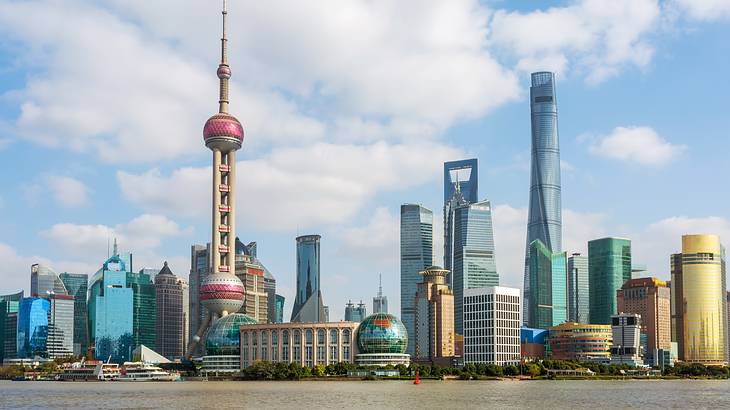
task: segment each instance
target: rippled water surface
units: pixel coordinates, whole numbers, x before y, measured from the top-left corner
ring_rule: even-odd
[[[266,409],[283,408],[292,410],[330,408],[397,408],[408,409],[497,408],[586,409],[623,408],[699,409],[704,408],[730,409],[730,381],[687,381],[451,381],[447,382],[425,381],[417,387],[406,381],[363,382],[359,381],[242,382],[112,383],[54,382],[18,382],[0,381],[0,408],[54,408],[83,409],[116,408],[139,409],[169,408],[184,409],[213,408],[217,409],[238,408]]]

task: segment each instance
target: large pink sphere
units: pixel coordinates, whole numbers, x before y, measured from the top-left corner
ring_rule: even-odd
[[[204,140],[207,146],[212,149],[217,148],[224,152],[240,149],[244,138],[244,131],[242,125],[236,118],[229,114],[225,113],[218,113],[209,118],[205,123],[203,132]]]
[[[217,273],[208,276],[202,283],[200,287],[200,300],[204,307],[220,316],[223,312],[232,313],[236,312],[243,306],[243,302],[245,290],[243,284],[238,277],[229,273]]]

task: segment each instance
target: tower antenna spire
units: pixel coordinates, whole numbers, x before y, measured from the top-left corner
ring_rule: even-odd
[[[379,276],[379,288],[378,297],[382,297],[382,273],[380,273]]]
[[[228,63],[227,50],[227,33],[226,29],[227,15],[227,0],[223,0],[222,19],[221,55],[221,60],[217,72],[217,74],[220,80],[219,101],[219,113],[228,113],[229,95],[229,80],[231,76],[231,70]]]

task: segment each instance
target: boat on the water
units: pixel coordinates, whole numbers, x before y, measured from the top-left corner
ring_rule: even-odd
[[[181,378],[178,374],[168,372],[150,363],[142,362],[125,362],[122,368],[118,381],[130,381],[134,382],[153,381],[176,381]]]
[[[119,364],[99,361],[83,361],[62,365],[60,373],[56,375],[56,380],[61,381],[113,381],[118,379],[120,375],[120,369]]]

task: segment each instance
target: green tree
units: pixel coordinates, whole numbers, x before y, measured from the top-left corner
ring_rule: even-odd
[[[316,377],[321,377],[325,376],[326,370],[325,366],[321,364],[320,364],[313,366],[311,373]]]

